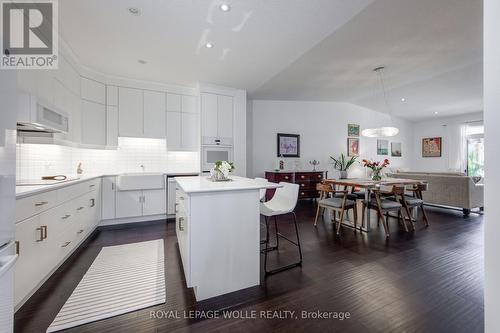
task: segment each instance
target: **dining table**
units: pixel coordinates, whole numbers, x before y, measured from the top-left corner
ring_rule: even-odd
[[[367,232],[371,232],[371,222],[370,220],[371,216],[368,204],[371,198],[372,189],[382,186],[387,187],[391,187],[395,185],[400,185],[409,186],[423,184],[423,180],[419,180],[396,178],[388,178],[390,177],[379,180],[373,180],[370,178],[357,178],[335,179],[325,179],[323,183],[335,186],[342,186],[346,189],[350,188],[351,190],[358,189],[364,189],[364,207],[365,209],[362,213],[366,215],[361,226],[361,231]],[[417,214],[415,210],[413,214]]]

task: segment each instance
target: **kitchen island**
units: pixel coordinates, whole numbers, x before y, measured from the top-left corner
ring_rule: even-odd
[[[176,231],[187,287],[193,287],[197,302],[203,300],[250,287],[260,285],[260,233],[259,190],[264,188],[269,189],[274,189],[280,186],[274,183],[263,183],[252,179],[234,176],[228,182],[212,182],[206,175],[197,177],[176,177]]]

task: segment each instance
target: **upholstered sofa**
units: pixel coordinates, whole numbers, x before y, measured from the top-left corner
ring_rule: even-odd
[[[426,203],[438,205],[462,208],[465,216],[469,214],[471,209],[476,208],[482,209],[484,205],[484,189],[483,184],[476,184],[470,177],[460,173],[436,173],[414,172],[399,172],[395,173],[387,173],[388,177],[422,180],[428,183],[428,190],[423,193],[423,198]]]

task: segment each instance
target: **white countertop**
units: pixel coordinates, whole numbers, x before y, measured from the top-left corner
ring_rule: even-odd
[[[177,182],[184,192],[189,193],[217,192],[224,191],[252,190],[263,189],[274,189],[282,186],[278,184],[269,182],[267,183],[248,178],[236,176],[230,176],[230,181],[213,182],[206,176],[184,177],[175,178]]]
[[[16,186],[16,199],[18,199],[46,192],[73,185],[83,182],[91,180],[97,178],[111,176],[118,176],[121,174],[98,174],[94,175],[88,174],[83,174],[81,175],[69,175],[68,178],[79,178],[73,180],[61,182],[56,184],[48,185],[22,186]],[[188,172],[184,173],[180,172],[175,172],[171,173],[164,173],[164,175],[168,177],[173,176],[177,176],[198,174],[195,172]]]

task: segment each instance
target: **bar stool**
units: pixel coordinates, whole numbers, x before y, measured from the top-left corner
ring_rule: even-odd
[[[260,197],[260,201],[263,202],[265,198],[267,190],[268,189],[260,189],[259,191]],[[253,179],[255,180],[264,184],[265,184],[269,183],[268,179],[257,177]]]
[[[294,210],[297,203],[299,190],[299,185],[284,182],[280,182],[281,187],[276,189],[276,191],[272,199],[266,202],[260,204],[260,214],[265,217],[266,231],[266,239],[260,243],[265,244],[265,248],[260,252],[264,254],[264,268],[266,276],[273,274],[295,267],[302,265],[302,254],[296,216]],[[284,239],[296,246],[297,246],[300,258],[297,262],[268,271],[267,266],[267,259],[269,251],[279,250],[279,240],[280,238]],[[278,232],[277,216],[281,216],[289,214],[293,215],[293,220],[296,236],[296,241],[292,240]],[[269,221],[271,217],[274,217],[276,237],[276,246],[270,247],[269,244]]]

